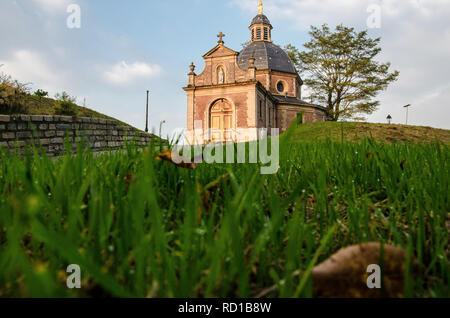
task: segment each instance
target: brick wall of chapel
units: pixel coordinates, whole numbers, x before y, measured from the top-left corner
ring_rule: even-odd
[[[290,126],[297,118],[298,115],[301,111],[303,114],[303,123],[325,122],[327,117],[325,112],[319,109],[313,108],[308,108],[296,107],[293,109],[288,107],[280,106],[277,111],[277,124],[280,129],[280,133],[286,131]]]
[[[256,101],[257,117],[257,128],[276,128],[277,123],[276,120],[276,116],[277,112],[273,101],[263,94],[258,92]],[[262,106],[260,111],[260,101]]]
[[[214,52],[214,57],[209,57],[205,59],[205,67],[202,73],[196,76],[195,81],[195,86],[201,86],[218,85],[218,80],[217,71],[219,66],[223,67],[225,74],[225,84],[237,83],[244,82],[248,80],[248,70],[242,70],[237,64],[236,56],[234,54],[230,55],[230,51],[220,46],[216,52]]]
[[[208,129],[209,117],[209,108],[217,99],[224,98],[229,101],[235,105],[236,113],[236,120],[237,128],[248,128],[248,118],[252,117],[251,113],[247,106],[249,102],[251,92],[227,93],[225,89],[221,94],[211,92],[209,95],[197,96],[194,99],[195,104],[194,119],[196,121],[202,121],[204,130]]]
[[[288,94],[288,96],[300,98],[301,96],[301,89],[300,85],[298,85],[296,76],[291,75],[287,75],[275,74],[272,72],[260,72],[262,73],[257,73],[256,77],[259,82],[269,91],[273,94],[278,95],[282,95],[277,89],[278,81],[283,81]]]
[[[271,78],[271,84],[270,89],[271,93],[278,95],[280,95],[280,93],[277,89],[277,85],[279,81],[283,81],[283,83],[285,87],[285,91],[287,91],[288,95],[288,96],[295,97],[296,95],[296,78],[291,77],[287,76],[277,75],[272,75]]]

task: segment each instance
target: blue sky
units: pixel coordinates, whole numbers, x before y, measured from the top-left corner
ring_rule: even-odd
[[[140,128],[144,128],[145,90],[150,89],[150,127],[159,127],[160,120],[166,120],[164,134],[186,126],[186,98],[182,87],[186,85],[189,64],[193,61],[197,66],[197,74],[203,69],[202,55],[216,45],[218,32],[226,33],[225,45],[236,50],[241,50],[241,44],[249,39],[248,25],[257,12],[257,0],[166,0],[162,1],[146,0],[1,0],[0,5],[0,21],[8,28],[1,28],[0,70],[10,74],[21,81],[33,83],[32,87],[46,89],[53,95],[64,90],[77,97],[81,105],[85,97],[88,107],[122,120]],[[369,30],[370,36],[382,36],[383,52],[379,59],[392,62],[394,68],[401,72],[400,80],[380,96],[382,108],[367,119],[372,122],[385,122],[386,114],[392,114],[394,122],[403,123],[405,119],[403,105],[411,103],[410,123],[450,129],[449,111],[450,87],[448,57],[450,53],[450,28],[446,20],[450,13],[450,2],[441,0],[340,0],[265,0],[265,13],[274,25],[273,38],[277,44],[284,45],[291,43],[299,47],[308,40],[308,26],[327,23],[333,26],[340,23],[355,27],[359,30],[366,29],[367,7],[374,3],[381,7],[382,28]],[[81,29],[67,29],[67,6],[73,2],[81,7]]]

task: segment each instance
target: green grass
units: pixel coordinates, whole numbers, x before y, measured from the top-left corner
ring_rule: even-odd
[[[182,169],[153,158],[157,151],[153,145],[143,152],[129,144],[124,153],[112,153],[94,157],[91,153],[68,155],[55,160],[31,154],[22,159],[3,151],[0,155],[0,296],[69,297],[135,296],[140,297],[251,297],[276,284],[278,288],[270,297],[312,296],[312,288],[308,275],[312,267],[343,247],[363,242],[378,241],[403,247],[413,254],[423,269],[416,276],[408,275],[406,283],[406,295],[413,297],[448,297],[450,276],[448,259],[449,251],[450,200],[448,195],[450,154],[448,146],[442,143],[416,144],[412,143],[390,144],[367,139],[356,142],[321,140],[314,143],[293,142],[289,132],[281,141],[281,168],[276,175],[261,175],[259,165],[201,165],[195,170]],[[80,264],[82,271],[82,290],[68,290],[65,285],[65,269],[70,264]],[[228,182],[224,180],[211,196],[210,207],[205,209],[198,190],[199,185],[204,187],[225,173],[231,174]]]
[[[450,144],[450,130],[446,130],[427,127],[399,125],[377,124],[349,122],[327,122],[323,123],[310,123],[301,125],[296,128],[293,136],[297,142],[316,142],[319,140],[323,141],[327,139],[331,139],[337,141],[341,141],[342,137],[345,141],[357,141],[369,137],[381,142],[392,143],[399,143],[403,142],[416,143],[429,143],[438,140],[446,144]]]

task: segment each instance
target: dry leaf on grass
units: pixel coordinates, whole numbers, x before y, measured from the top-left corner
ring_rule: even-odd
[[[170,149],[162,152],[155,157],[158,160],[160,160],[168,162],[178,167],[190,169],[195,169],[198,165],[190,159],[182,156],[179,154],[174,152],[174,154]]]
[[[388,245],[383,245],[383,261],[380,256],[381,243],[366,243],[359,245],[349,247],[341,250],[324,262],[316,266],[312,271],[314,291],[315,296],[331,298],[393,298],[402,297],[404,292],[404,277],[406,262],[406,252],[400,248]],[[367,272],[368,266],[373,264],[378,265],[383,269],[383,278],[382,289],[370,289],[367,285],[367,279],[372,273]]]

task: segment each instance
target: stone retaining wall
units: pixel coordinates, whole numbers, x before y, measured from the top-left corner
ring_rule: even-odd
[[[151,135],[137,130],[136,128],[120,126],[117,121],[104,119],[94,118],[59,116],[27,115],[20,115],[14,116],[0,115],[0,147],[24,150],[25,146],[33,143],[37,146],[41,145],[48,155],[53,156],[57,156],[65,152],[65,148],[64,144],[67,137],[75,149],[77,143],[84,137],[85,143],[88,144],[93,151],[104,151],[108,149],[117,149],[122,147],[127,140],[130,141],[134,140],[137,145],[141,146],[145,146],[149,144],[151,139]]]

